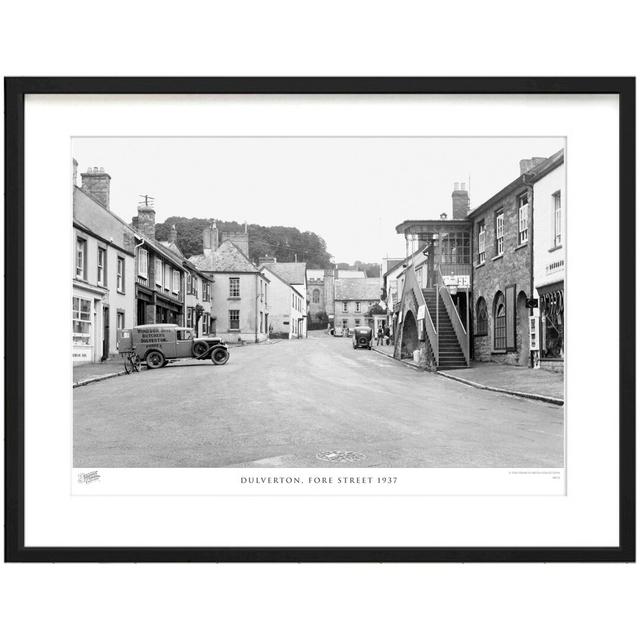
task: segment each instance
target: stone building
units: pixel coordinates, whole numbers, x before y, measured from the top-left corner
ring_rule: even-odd
[[[566,189],[565,176],[564,149],[549,158],[545,163],[538,166],[532,179],[533,185],[533,219],[534,225],[533,246],[533,261],[534,295],[538,300],[538,307],[533,312],[539,319],[539,363],[541,367],[556,370],[564,370],[565,283],[566,225],[564,206]]]
[[[185,295],[186,271],[183,264],[184,258],[155,238],[155,210],[148,201],[138,206],[138,215],[133,218],[132,223],[136,240],[136,265],[135,270],[136,286],[136,325],[149,324],[172,324],[185,325]]]
[[[269,293],[270,297],[269,306],[269,325],[272,333],[286,335],[290,338],[307,338],[308,305],[307,300],[307,275],[306,262],[289,262],[285,263],[277,262],[275,258],[268,258],[258,267],[265,271],[270,282]]]
[[[185,288],[185,316],[184,320],[185,326],[194,329],[197,337],[208,335],[215,335],[216,329],[212,313],[212,294],[213,278],[202,273],[189,261],[184,256],[177,244],[177,232],[174,224],[170,230],[168,240],[160,243],[181,259],[183,267],[186,273]]]
[[[533,185],[536,174],[545,164],[546,158],[532,158],[520,161],[520,175],[514,180],[469,214],[473,227],[474,248],[473,297],[472,305],[474,333],[473,352],[474,359],[524,366],[532,366],[529,341],[529,317],[533,313],[528,304],[534,295],[533,268],[533,219],[532,215]]]
[[[380,301],[381,291],[380,278],[357,277],[357,278],[348,277],[346,278],[335,278],[334,283],[334,325],[336,329],[353,328],[359,326],[373,326],[373,318],[366,314],[372,306]]]
[[[269,278],[248,259],[249,237],[246,227],[243,233],[223,234],[224,240],[220,243],[218,231],[214,221],[203,230],[203,253],[189,257],[190,263],[212,281],[212,319],[215,323],[216,335],[230,342],[246,341],[259,342],[268,339],[269,315]]]
[[[77,186],[77,164],[74,159],[73,184],[73,231],[74,263],[72,295],[72,357],[73,365],[104,360],[117,353],[117,330],[131,325],[135,317],[134,257],[134,235],[130,227],[109,209],[110,191],[110,176],[102,168],[95,167],[82,174],[82,187]]]

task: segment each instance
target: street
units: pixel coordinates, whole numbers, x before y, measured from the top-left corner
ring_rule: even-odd
[[[563,407],[473,388],[437,375],[415,370],[376,352],[352,349],[351,340],[312,331],[307,339],[233,348],[227,366],[214,366],[210,362],[180,361],[158,370],[118,377],[74,389],[74,467],[477,467],[563,467]],[[333,452],[353,452],[351,463]]]

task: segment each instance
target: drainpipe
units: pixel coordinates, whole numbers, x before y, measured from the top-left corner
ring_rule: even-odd
[[[533,300],[534,294],[534,213],[534,196],[533,183],[528,180],[528,175],[525,173],[524,183],[530,190],[530,199],[529,197],[530,207],[529,236],[530,262],[530,293],[529,298]],[[534,368],[534,353],[530,348],[529,357],[529,362],[530,368]],[[529,317],[534,316],[534,308],[529,308]]]

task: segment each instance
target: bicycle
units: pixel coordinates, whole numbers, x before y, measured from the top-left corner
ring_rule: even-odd
[[[127,374],[129,374],[140,371],[141,362],[139,357],[135,351],[130,351],[122,354],[125,372]]]

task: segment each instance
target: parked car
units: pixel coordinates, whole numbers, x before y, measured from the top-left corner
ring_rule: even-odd
[[[150,324],[137,326],[130,329],[119,330],[117,344],[119,353],[128,357],[135,357],[146,364],[148,368],[153,369],[161,368],[172,361],[185,358],[203,359],[210,358],[214,365],[222,365],[227,363],[229,359],[229,353],[226,345],[220,338],[212,337],[202,337],[196,338],[193,329],[172,324]]]
[[[373,332],[371,327],[363,327],[359,326],[352,329],[353,336],[352,341],[353,347],[354,349],[361,348],[372,349],[372,344]]]

